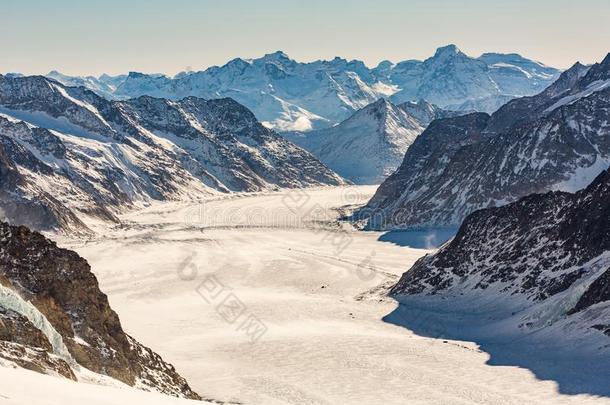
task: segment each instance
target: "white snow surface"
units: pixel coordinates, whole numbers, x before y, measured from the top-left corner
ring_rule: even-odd
[[[545,112],[546,113],[550,112],[562,106],[572,104],[577,101],[583,98],[587,97],[596,92],[604,90],[610,86],[610,79],[608,80],[597,80],[591,83],[583,90],[566,96],[560,99],[555,103],[546,109]]]
[[[212,402],[180,399],[161,394],[142,391],[127,386],[119,387],[112,387],[86,383],[78,383],[67,379],[50,376],[19,368],[15,368],[0,359],[0,403],[10,405],[80,405],[84,404],[93,405],[120,405],[136,404],[159,405],[185,405],[208,404]]]
[[[207,398],[251,404],[545,404],[610,404],[610,400],[587,394],[569,395],[560,393],[556,382],[542,380],[526,368],[487,364],[491,357],[473,342],[431,338],[381,320],[397,308],[397,303],[383,294],[421,255],[431,252],[380,241],[381,232],[359,232],[335,220],[346,207],[365,203],[375,190],[373,185],[284,191],[208,198],[200,205],[167,202],[155,204],[143,210],[122,215],[123,227],[114,229],[103,223],[89,224],[99,236],[91,239],[60,237],[59,244],[77,251],[87,259],[127,332],[171,362],[197,392]],[[161,403],[166,399],[151,394],[74,384],[55,378],[34,375],[25,371],[0,369],[1,380],[14,382],[0,388],[0,394],[16,404],[47,403],[72,404],[88,395],[100,404]],[[225,320],[218,309],[230,294],[243,304],[243,314],[231,324]],[[251,315],[262,321],[267,331],[254,343],[240,325]],[[545,350],[533,347],[531,356],[537,356]],[[22,388],[30,384],[40,387],[37,391]]]

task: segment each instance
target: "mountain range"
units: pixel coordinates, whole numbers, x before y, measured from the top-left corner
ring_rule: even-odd
[[[423,61],[409,60],[397,63],[384,61],[374,68],[367,67],[362,61],[337,58],[331,60],[306,63],[297,62],[280,51],[255,59],[234,59],[222,66],[215,66],[202,71],[180,73],[173,77],[157,74],[147,74],[135,72],[117,76],[83,77],[70,77],[55,71],[49,73],[48,77],[70,86],[83,86],[106,98],[125,99],[145,95],[176,100],[191,96],[209,99],[230,97],[249,108],[264,125],[279,131],[305,131],[332,126],[346,119],[356,111],[381,98],[388,98],[396,104],[424,99],[443,108],[492,112],[512,98],[536,94],[552,83],[559,76],[559,70],[514,54],[486,53],[477,58],[467,56],[453,44],[437,49],[434,55]]]
[[[368,219],[368,227],[381,229],[438,226],[457,226],[469,214],[478,209],[507,204],[529,194],[554,190],[575,191],[584,187],[610,165],[610,139],[607,135],[610,131],[610,54],[601,62],[588,67],[578,63],[563,73],[557,81],[539,94],[510,101],[493,114],[475,113],[433,121],[409,148],[400,167],[379,188],[368,204],[356,217]]]
[[[156,200],[188,200],[219,192],[268,190],[284,187],[290,188],[317,185],[339,185],[345,182],[307,152],[260,124],[249,110],[231,99],[204,100],[193,96],[174,101],[146,96],[120,101],[109,101],[82,87],[68,87],[43,76],[11,77],[0,76],[0,199],[5,217],[16,223],[42,230],[56,229],[86,231],[81,219],[83,215],[114,221],[116,212]]]

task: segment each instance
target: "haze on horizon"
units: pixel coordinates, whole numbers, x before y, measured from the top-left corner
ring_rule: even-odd
[[[396,62],[409,59],[424,59],[432,55],[437,47],[454,43],[467,55],[478,56],[484,52],[515,52],[557,68],[567,68],[575,62],[592,63],[601,60],[610,50],[610,24],[606,23],[610,12],[610,0],[587,0],[576,2],[566,0],[506,1],[467,0],[460,2],[445,0],[379,0],[375,2],[360,0],[328,2],[317,0],[264,0],[258,1],[236,0],[221,2],[206,0],[148,0],[85,2],[70,0],[3,0],[0,18],[0,50],[2,57],[0,72],[18,72],[26,74],[45,74],[51,70],[73,75],[121,74],[130,71],[172,74],[186,70],[202,70],[213,65],[221,65],[236,57],[255,58],[280,49],[297,61],[310,61],[338,56],[348,59],[360,59],[371,67],[386,59]]]

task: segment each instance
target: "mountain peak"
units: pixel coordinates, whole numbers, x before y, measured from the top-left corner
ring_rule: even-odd
[[[577,62],[574,64],[568,69],[563,72],[562,73],[557,81],[560,79],[564,78],[573,77],[577,79],[585,75],[587,71],[588,71],[590,67],[586,66],[579,62]]]
[[[445,46],[437,48],[434,57],[438,57],[444,55],[456,55],[462,52],[460,50],[456,45],[452,44],[450,44]]]
[[[392,62],[388,60],[384,60],[380,62],[379,63],[375,69],[380,70],[384,70],[391,69],[391,68],[396,65]]]
[[[394,107],[392,103],[387,99],[382,97],[358,110],[350,117],[344,122],[352,120],[358,120],[362,117],[371,116],[375,116],[379,120],[383,120],[389,109]]]
[[[391,107],[391,105],[390,101],[385,98],[381,97],[383,98],[380,98],[376,101],[363,108],[363,110],[382,111],[384,111]]]
[[[605,58],[604,58],[600,64],[600,65],[608,67],[610,67],[610,53],[608,53]]]
[[[610,79],[610,52],[602,61],[593,65],[586,71],[586,75],[583,79],[582,83],[579,84],[582,86],[586,86],[596,81],[606,80]]]
[[[262,59],[271,60],[290,60],[289,56],[285,53],[279,50],[272,53],[265,54]]]
[[[144,73],[134,71],[130,71],[129,73],[128,71],[128,78],[131,79],[142,79],[147,77],[148,75]]]

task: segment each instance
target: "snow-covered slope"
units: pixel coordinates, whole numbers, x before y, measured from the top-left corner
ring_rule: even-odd
[[[535,94],[543,90],[559,76],[558,70],[524,58],[516,54],[507,54],[487,53],[476,59],[466,55],[453,44],[437,49],[434,56],[419,64],[411,63],[396,69],[389,74],[390,81],[402,89],[392,96],[398,102],[420,98],[450,109],[471,110],[493,112],[508,100],[515,97]]]
[[[33,404],[40,405],[81,405],[85,403],[91,405],[115,405],[136,404],[159,405],[193,405],[214,404],[214,402],[193,400],[172,397],[159,393],[147,392],[129,387],[114,387],[80,383],[64,379],[60,379],[19,368],[14,369],[10,366],[0,368],[0,378],[3,383],[1,398],[6,405],[29,405]]]
[[[476,59],[487,64],[489,68],[489,75],[499,88],[502,94],[508,94],[524,96],[530,94],[529,92],[523,92],[525,88],[535,92],[541,92],[548,86],[550,81],[554,81],[558,76],[558,70],[538,62],[524,58],[517,54],[485,53]]]
[[[99,289],[97,280],[86,261],[71,251],[59,248],[45,237],[22,226],[15,228],[1,221],[0,226],[0,366],[17,366],[44,373],[79,381],[97,382],[118,386],[127,385],[149,391],[155,391],[183,398],[200,399],[199,395],[192,391],[185,379],[176,372],[173,366],[167,363],[157,354],[124,332],[117,314],[111,309],[106,296]]]
[[[497,321],[504,318],[505,326],[531,334],[536,331],[541,337],[554,335],[540,332],[544,328],[560,331],[555,337],[565,341],[584,338],[594,342],[579,349],[599,354],[608,353],[610,334],[610,170],[605,170],[588,187],[574,194],[559,192],[532,195],[503,207],[480,210],[467,217],[455,237],[438,251],[419,260],[392,289],[392,293],[408,300],[416,296],[437,296],[452,306],[453,310],[472,311],[482,318]]]
[[[115,77],[68,77],[52,71],[49,76],[68,85],[83,85],[103,96],[123,99],[147,95],[171,99],[179,99],[189,96],[208,98],[231,97],[252,110],[258,119],[267,126],[282,131],[306,131],[334,125],[342,121],[358,110],[382,97],[391,97],[394,103],[425,99],[442,107],[455,106],[468,110],[477,107],[491,112],[508,99],[518,96],[536,94],[554,81],[559,71],[515,54],[485,54],[477,59],[465,55],[452,45],[437,49],[435,55],[423,61],[410,60],[395,64],[385,61],[371,69],[358,60],[349,61],[338,57],[332,60],[306,63],[296,62],[280,51],[255,59],[235,59],[220,67],[215,66],[199,72],[184,72],[172,77],[156,74],[131,73]]]
[[[84,77],[76,76],[67,76],[55,70],[47,73],[46,77],[53,79],[67,86],[75,87],[79,87],[81,86],[87,88],[104,97],[110,99],[114,98],[113,94],[116,90],[117,86],[125,80],[126,75],[113,76],[105,75],[101,75],[100,77],[88,76]]]
[[[397,106],[383,98],[358,111],[348,119],[333,127],[305,133],[285,134],[288,139],[308,150],[326,165],[339,174],[357,184],[378,184],[390,175],[400,164],[408,147],[433,119],[448,115],[450,113],[422,100],[418,102],[408,102]]]
[[[600,63],[589,68],[578,64],[562,74],[558,81],[536,96],[512,100],[491,116],[484,113],[477,113],[434,121],[416,140],[407,152],[400,168],[382,184],[360,217],[377,217],[369,223],[372,228],[397,228],[427,226],[458,226],[466,216],[477,209],[509,203],[532,193],[554,190],[574,191],[584,187],[601,171],[607,169],[610,163],[610,88],[606,84],[610,76],[610,54]]]
[[[39,229],[58,228],[83,228],[74,214],[78,212],[112,220],[117,210],[152,200],[191,199],[218,192],[267,190],[282,187],[299,187],[330,184],[343,184],[341,178],[322,164],[311,155],[260,124],[249,110],[231,99],[205,100],[193,97],[172,101],[145,96],[134,99],[110,102],[83,87],[67,87],[47,78],[38,76],[18,78],[0,77],[0,158],[2,181],[0,196],[5,215],[13,221]]]

